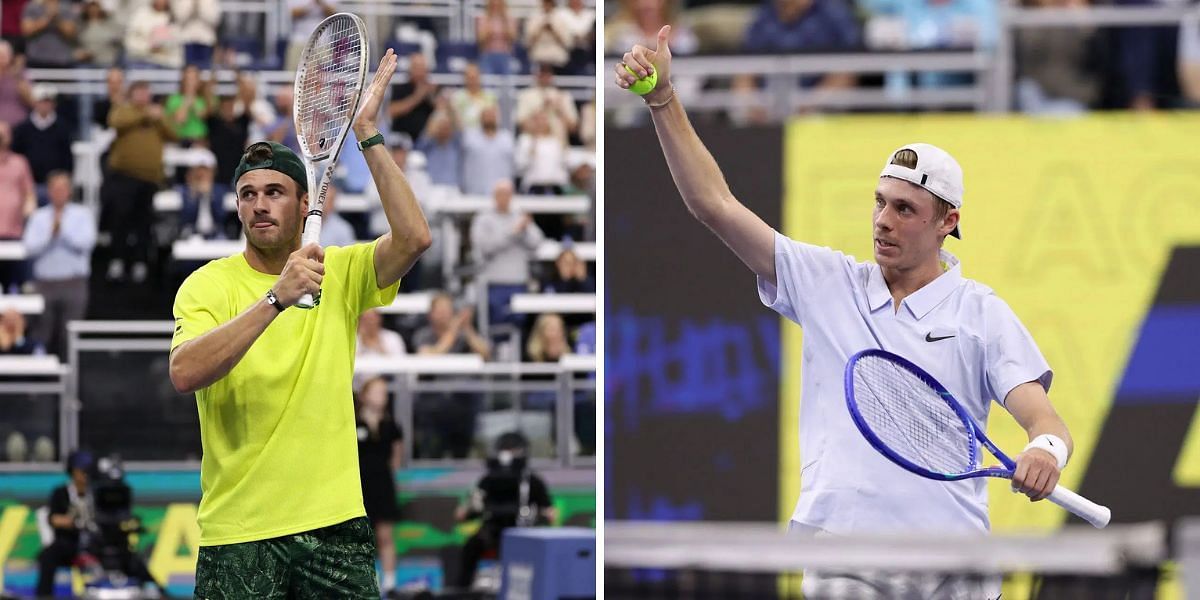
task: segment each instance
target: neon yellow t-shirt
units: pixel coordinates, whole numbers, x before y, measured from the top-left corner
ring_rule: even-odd
[[[202,546],[230,544],[273,538],[323,527],[365,515],[360,485],[352,391],[352,378],[358,316],[367,309],[392,303],[399,284],[378,290],[373,261],[375,243],[325,248],[325,270],[319,307],[310,311],[291,307],[278,316],[225,377],[196,393],[203,450],[201,470],[202,497],[198,515]],[[241,254],[212,261],[190,275],[178,290],[173,311],[176,323],[172,349],[228,321],[264,297],[278,276],[255,271]]]

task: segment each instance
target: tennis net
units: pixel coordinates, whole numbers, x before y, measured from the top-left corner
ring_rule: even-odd
[[[978,590],[1002,583],[1003,600],[1076,600],[1185,598],[1182,582],[1173,569],[1163,569],[1168,560],[1167,526],[1161,523],[1115,525],[1101,531],[1085,525],[1064,527],[1053,534],[1021,535],[903,537],[882,535],[858,537],[803,537],[784,534],[777,524],[728,523],[605,522],[605,598],[620,599],[668,598],[679,599],[855,599],[862,597],[862,587],[827,586],[802,590],[803,571],[860,576],[888,590],[883,597],[912,598],[960,597],[958,593],[919,585],[949,577],[963,585],[955,589]]]

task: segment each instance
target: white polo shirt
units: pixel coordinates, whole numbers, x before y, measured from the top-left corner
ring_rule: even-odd
[[[761,302],[803,327],[802,390],[799,427],[802,465],[802,489],[792,520],[839,535],[858,532],[903,531],[988,532],[989,526],[985,478],[946,483],[927,479],[900,468],[871,447],[853,423],[845,403],[844,368],[854,352],[878,347],[905,357],[935,377],[961,402],[978,423],[986,425],[991,399],[1002,402],[1016,385],[1038,380],[1048,391],[1053,374],[1032,338],[1010,308],[990,288],[962,276],[958,259],[943,250],[940,257],[948,268],[942,275],[903,300],[897,312],[879,267],[827,248],[796,242],[776,232],[775,241],[776,287],[759,278],[758,286]]]

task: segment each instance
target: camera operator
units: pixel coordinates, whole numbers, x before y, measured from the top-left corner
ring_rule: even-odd
[[[520,432],[510,432],[501,435],[496,441],[496,455],[487,460],[487,472],[478,482],[467,503],[455,510],[458,522],[478,518],[482,520],[479,530],[466,541],[463,551],[458,587],[465,589],[471,587],[479,561],[487,552],[499,549],[502,532],[509,527],[520,526],[550,525],[557,517],[545,481],[528,468],[529,442]]]
[[[88,523],[92,522],[94,511],[94,499],[89,488],[90,473],[94,463],[92,455],[81,450],[69,454],[66,465],[66,471],[70,479],[68,483],[54,489],[49,500],[49,522],[54,531],[54,541],[38,555],[39,575],[36,591],[38,597],[53,597],[55,570],[61,566],[70,566],[81,551],[81,531],[86,531]]]
[[[49,522],[54,531],[54,541],[39,554],[38,598],[53,597],[55,571],[58,567],[79,564],[91,580],[88,584],[98,584],[103,577],[108,585],[152,584],[163,598],[168,593],[151,575],[144,560],[134,550],[130,542],[130,535],[141,530],[141,524],[132,511],[132,491],[124,481],[124,471],[118,458],[103,458],[97,462],[88,451],[74,451],[67,458],[67,471],[71,481],[52,492],[49,504]]]

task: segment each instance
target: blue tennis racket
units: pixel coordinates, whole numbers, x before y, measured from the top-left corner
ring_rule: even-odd
[[[978,477],[1013,478],[1016,463],[992,443],[959,402],[933,377],[904,358],[883,350],[869,349],[852,356],[845,370],[845,391],[847,405],[854,422],[869,443],[882,454],[900,466],[918,475],[940,481],[953,481]],[[1057,486],[1047,498],[1100,529],[1108,524],[1111,514],[1108,508],[1097,504],[1061,486]],[[980,462],[980,443],[1000,461],[1002,466],[982,468]]]

